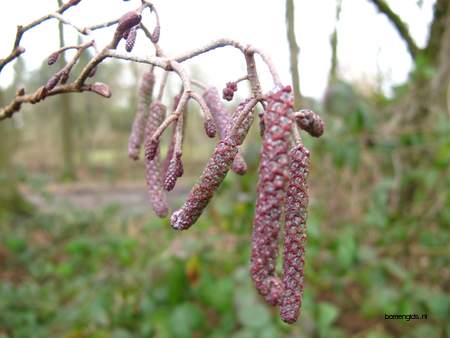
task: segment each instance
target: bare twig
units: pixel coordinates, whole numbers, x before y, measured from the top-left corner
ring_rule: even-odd
[[[389,6],[384,0],[370,0],[380,12],[384,14],[394,26],[407,45],[408,51],[414,61],[420,51],[420,48],[416,44],[410,34],[407,26],[402,20]]]

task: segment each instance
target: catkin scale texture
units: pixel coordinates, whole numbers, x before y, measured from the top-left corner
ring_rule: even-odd
[[[132,129],[129,137],[128,146],[128,156],[132,159],[136,160],[139,158],[139,154],[143,139],[145,126],[148,114],[148,110],[154,85],[154,76],[152,72],[148,70],[143,76],[140,85],[138,93],[138,102],[137,111],[132,125]]]
[[[160,169],[159,151],[157,148],[156,154],[152,160],[145,158],[145,173],[149,196],[150,202],[157,216],[164,217],[168,215],[168,204],[166,196],[162,186],[162,177]],[[164,120],[166,111],[165,106],[158,101],[151,102],[149,109],[149,114],[145,128],[145,139],[151,138],[153,134],[162,122]]]
[[[288,323],[294,323],[299,316],[302,298],[304,283],[304,258],[306,239],[306,226],[308,199],[308,193],[307,178],[309,171],[309,164],[310,153],[303,145],[297,145],[289,152],[289,181],[285,209],[285,224],[284,247],[283,272],[283,278],[284,292],[280,306],[280,313],[282,320]]]
[[[126,43],[125,47],[127,52],[131,52],[134,47],[136,40],[137,35],[137,31],[136,26],[134,27],[132,27],[128,32],[126,39]]]
[[[253,122],[254,118],[252,111],[250,111],[244,119],[238,128],[236,133],[234,136],[234,140],[239,147],[243,142]],[[230,120],[227,126],[227,135],[229,135],[233,127],[236,123],[238,121],[239,117],[245,108],[245,106],[250,102],[250,98],[240,103],[232,115]]]
[[[195,223],[219,186],[221,184],[230,168],[237,153],[237,145],[227,137],[219,142],[208,162],[199,180],[192,189],[186,201],[183,206],[172,214],[170,221],[173,228],[177,230],[183,230],[188,229],[191,225]]]
[[[219,91],[214,87],[210,87],[203,93],[203,97],[210,110],[219,133],[220,138],[222,139],[226,137],[228,130],[228,126],[230,122],[231,118],[226,109],[226,108],[221,101]],[[232,166],[232,170],[236,173],[241,175],[245,173],[247,169],[247,166],[243,157],[239,151],[233,162]]]
[[[268,96],[268,103],[264,114],[265,132],[263,136],[259,173],[255,214],[253,225],[251,263],[251,276],[257,290],[266,300],[270,305],[279,305],[284,291],[282,282],[275,274],[275,269],[279,243],[280,219],[285,200],[287,180],[288,154],[293,117],[292,112],[293,99],[288,86],[275,92]]]

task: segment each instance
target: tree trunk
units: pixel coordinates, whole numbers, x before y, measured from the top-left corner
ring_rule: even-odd
[[[76,178],[74,160],[74,119],[71,107],[71,97],[67,94],[65,94],[60,96],[61,138],[62,148],[63,169],[62,176],[63,180],[73,180]],[[59,33],[60,47],[64,47],[64,29],[63,24],[59,21]],[[60,68],[64,67],[66,62],[63,54],[59,61]],[[58,0],[58,5],[62,6],[62,0]]]
[[[299,47],[296,40],[295,29],[295,25],[294,0],[286,0],[286,14],[287,34],[287,38],[289,46],[290,54],[290,65],[291,69],[292,81],[294,92],[294,107],[298,110],[300,107],[301,93],[300,86],[300,82],[298,66],[298,61]]]
[[[23,197],[18,188],[18,182],[17,171],[12,162],[13,155],[18,143],[18,136],[14,129],[13,119],[9,119],[0,123],[0,133],[1,137],[0,148],[0,223],[4,220],[16,215],[29,215],[34,208]],[[0,90],[0,104],[2,104],[2,93]]]

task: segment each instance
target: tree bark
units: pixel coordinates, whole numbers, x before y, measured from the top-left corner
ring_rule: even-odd
[[[299,47],[296,40],[295,29],[295,25],[294,0],[286,0],[286,14],[287,34],[287,38],[289,46],[290,56],[290,65],[291,71],[292,81],[294,92],[294,105],[296,109],[300,109],[300,101],[302,97],[301,93],[300,84],[300,79],[298,67],[298,61]]]
[[[330,73],[328,82],[329,84],[334,83],[338,80],[338,57],[337,53],[338,41],[338,35],[337,26],[340,18],[340,14],[342,6],[342,0],[337,0],[336,7],[336,22],[335,27],[330,40],[332,52],[331,65]]]
[[[62,178],[65,180],[72,180],[76,178],[74,160],[74,139],[73,135],[74,125],[74,120],[71,105],[71,96],[67,95],[61,95],[60,97],[61,135],[63,167]],[[60,47],[64,46],[64,25],[59,21],[59,35]],[[63,54],[59,61],[60,68],[63,68],[65,64],[65,58]],[[62,0],[58,0],[58,6],[62,6]]]

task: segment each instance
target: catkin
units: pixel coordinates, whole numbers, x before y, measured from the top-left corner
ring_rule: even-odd
[[[177,230],[183,230],[188,229],[191,225],[195,223],[219,186],[221,184],[230,168],[237,153],[237,145],[228,137],[219,142],[208,162],[199,180],[190,192],[186,201],[183,206],[172,214],[170,221],[173,228]]]
[[[214,87],[210,87],[203,93],[203,97],[210,110],[218,130],[220,138],[222,139],[226,137],[228,126],[230,122],[231,118],[221,100],[218,90]],[[241,175],[245,173],[247,169],[247,166],[243,157],[239,151],[233,162],[232,166],[232,170],[236,173]]]
[[[131,52],[134,47],[136,40],[137,35],[137,31],[136,26],[133,26],[128,32],[126,39],[126,43],[125,47],[127,52]]]
[[[294,323],[297,319],[299,315],[302,299],[304,283],[304,259],[306,239],[306,226],[308,199],[308,193],[307,178],[309,171],[309,163],[310,153],[303,145],[297,145],[289,152],[289,181],[286,200],[285,211],[284,257],[283,264],[283,278],[284,292],[280,307],[280,312],[282,320],[288,323]]]
[[[257,196],[252,238],[251,269],[251,276],[256,288],[269,304],[276,305],[280,303],[283,292],[283,285],[281,281],[275,274],[276,259],[278,254],[280,223],[280,219],[285,199],[286,191],[289,141],[292,124],[292,109],[293,101],[289,86],[269,95],[264,118],[266,129],[263,137],[257,191]]]
[[[324,123],[320,116],[311,110],[307,109],[303,109],[305,110],[300,110],[299,114],[296,117],[296,122],[299,127],[304,130],[308,132],[311,136],[315,137],[319,137],[323,134],[324,130]]]
[[[154,76],[152,71],[147,71],[142,77],[139,89],[138,96],[138,102],[137,111],[132,125],[132,129],[129,137],[128,146],[128,156],[132,159],[137,160],[139,156],[140,149],[142,144],[145,126],[148,114],[148,108],[150,104],[155,80],[154,81]]]
[[[145,172],[150,202],[157,216],[162,218],[168,215],[168,204],[165,193],[162,187],[162,177],[160,168],[159,149],[157,149],[156,154],[152,160],[145,158]],[[150,138],[165,118],[166,108],[160,101],[155,101],[150,104],[149,110],[149,114],[145,128],[145,137],[146,141]]]

